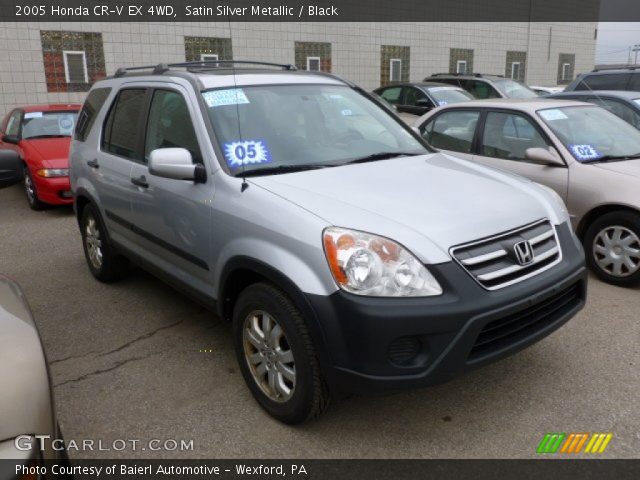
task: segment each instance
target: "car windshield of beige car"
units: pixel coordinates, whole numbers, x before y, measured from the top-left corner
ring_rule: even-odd
[[[563,144],[579,162],[587,163],[636,159],[640,157],[640,131],[615,115],[600,107],[594,106],[574,106],[539,110],[537,114],[549,127]]]
[[[493,81],[493,83],[506,97],[510,98],[525,99],[529,99],[538,98],[539,96],[537,93],[524,85],[518,82],[508,79],[501,79]]]
[[[243,176],[273,174],[339,166],[351,163],[360,163],[429,153],[428,149],[404,126],[385,109],[370,99],[349,87],[326,85],[270,85],[206,90],[202,93],[213,127],[215,136],[231,174]]]

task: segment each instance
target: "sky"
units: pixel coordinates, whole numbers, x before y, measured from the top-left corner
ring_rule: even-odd
[[[600,22],[598,29],[598,37],[596,51],[596,64],[611,63],[627,63],[629,56],[629,47],[636,44],[640,45],[640,22],[617,22],[613,23],[605,22]],[[635,53],[631,52],[631,61],[634,62],[635,58]],[[640,52],[638,52],[638,61],[640,64]]]

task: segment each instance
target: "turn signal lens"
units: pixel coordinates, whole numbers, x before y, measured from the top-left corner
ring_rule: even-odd
[[[398,243],[386,238],[367,233],[335,227],[326,228],[323,234],[323,242],[328,263],[335,280],[343,290],[360,295],[386,297],[411,297],[442,295],[442,288],[426,267]]]

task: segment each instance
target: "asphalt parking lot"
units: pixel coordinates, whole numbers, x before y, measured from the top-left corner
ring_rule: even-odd
[[[146,273],[136,269],[126,280],[107,286],[94,280],[86,267],[76,222],[70,207],[36,212],[29,209],[20,186],[0,190],[0,271],[18,281],[26,293],[40,330],[51,365],[58,417],[66,439],[103,441],[109,447],[114,439],[193,439],[193,451],[70,451],[71,458],[159,457],[183,458],[535,458],[535,450],[545,432],[613,432],[614,437],[603,457],[640,457],[640,289],[623,289],[606,285],[591,277],[588,307],[565,326],[541,342],[512,357],[462,376],[445,385],[383,397],[354,398],[338,403],[322,419],[296,427],[283,426],[262,412],[250,395],[237,368],[228,324]]]

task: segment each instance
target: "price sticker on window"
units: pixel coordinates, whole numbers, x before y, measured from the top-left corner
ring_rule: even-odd
[[[265,142],[262,140],[245,140],[243,141],[228,142],[224,144],[224,153],[228,166],[233,169],[248,165],[271,163],[272,159]]]
[[[250,103],[243,90],[239,88],[228,89],[208,91],[203,93],[203,97],[209,107],[215,107],[233,105],[246,104]]]
[[[602,156],[592,145],[588,144],[581,144],[579,145],[570,145],[569,148],[575,157],[579,160],[589,160],[596,159],[602,157]]]

